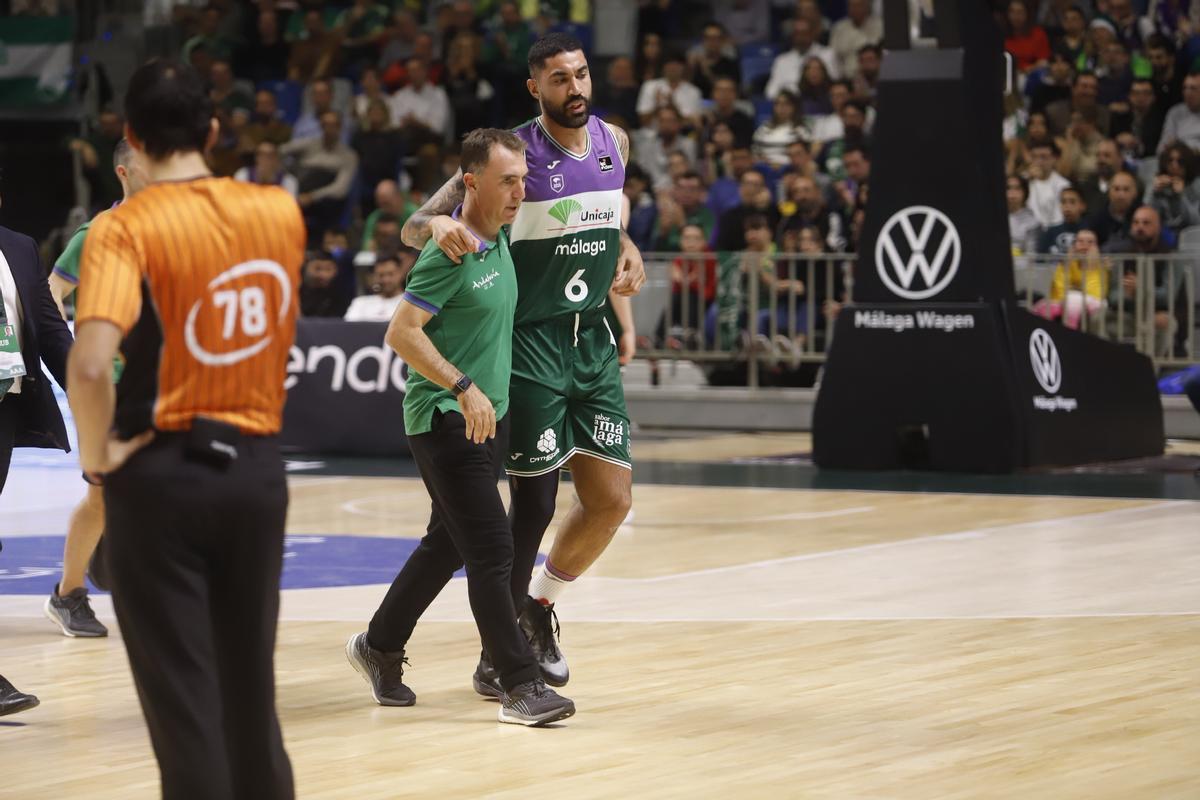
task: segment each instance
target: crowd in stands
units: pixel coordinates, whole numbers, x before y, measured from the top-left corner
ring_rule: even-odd
[[[848,298],[851,257],[838,264],[835,278],[810,287],[805,261],[772,258],[774,254],[854,254],[868,194],[875,93],[882,61],[881,0],[639,0],[638,35],[630,55],[592,59],[592,112],[630,132],[633,150],[626,181],[630,235],[644,252],[685,252],[690,265],[673,270],[673,311],[691,310],[687,330],[641,332],[657,346],[700,334],[713,344],[728,327],[791,332],[824,325]],[[383,255],[412,257],[390,233],[458,168],[457,143],[465,132],[481,125],[516,126],[538,112],[525,86],[528,47],[546,30],[568,30],[590,45],[603,4],[584,0],[378,0],[214,0],[202,6],[184,2],[155,41],[209,76],[221,128],[211,165],[218,174],[285,187],[303,207],[311,238],[305,313],[342,314],[364,286],[383,287],[386,277],[356,274]],[[1010,222],[1015,254],[1045,253],[1075,260],[1078,233],[1090,229],[1100,252],[1169,253],[1185,228],[1200,224],[1200,74],[1190,75],[1200,44],[1193,31],[1200,3],[1166,0],[992,0],[1019,74],[1004,119]],[[100,165],[119,137],[120,118],[102,114],[84,147],[95,182],[94,206],[101,209],[118,197]],[[1071,290],[1121,310],[1125,283],[1097,285],[1064,261],[1061,296],[1047,296],[1045,312],[1061,317]],[[747,293],[752,279],[780,306],[752,325],[720,296]],[[758,268],[718,256],[748,251],[764,255]],[[1151,211],[1157,224],[1139,228],[1133,221],[1141,208]]]
[[[1030,0],[1011,0],[1002,5],[1006,49],[1013,59],[1017,80],[1008,101],[1005,131],[1009,176],[1007,190],[1010,232],[1015,257],[1037,255],[1060,261],[1046,296],[1037,302],[1037,311],[1077,328],[1089,317],[1095,331],[1120,316],[1123,330],[1133,332],[1133,299],[1138,290],[1136,258],[1108,258],[1109,254],[1158,255],[1172,253],[1200,222],[1200,187],[1197,157],[1200,137],[1200,4],[1179,0]],[[1160,260],[1143,291],[1153,291],[1155,355],[1178,354],[1185,334],[1184,268],[1170,269]]]

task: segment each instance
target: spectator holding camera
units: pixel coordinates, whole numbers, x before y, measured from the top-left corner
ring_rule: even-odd
[[[1197,180],[1197,155],[1184,144],[1175,141],[1161,152],[1158,159],[1158,173],[1145,192],[1144,203],[1158,210],[1164,226],[1177,233],[1185,227],[1200,224],[1200,184]]]

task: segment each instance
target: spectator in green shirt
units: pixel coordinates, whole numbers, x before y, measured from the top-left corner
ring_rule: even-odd
[[[677,252],[680,248],[680,234],[685,225],[696,225],[702,228],[706,237],[711,237],[715,226],[715,217],[706,204],[706,193],[701,176],[695,170],[688,170],[674,178],[674,185],[670,193],[662,192],[658,200],[659,214],[653,237],[653,249],[662,252]]]
[[[401,192],[396,182],[392,180],[383,180],[375,188],[375,198],[376,208],[365,220],[361,250],[376,251],[374,242],[376,226],[381,217],[387,216],[397,220],[401,227],[419,207]]]
[[[351,74],[355,74],[365,66],[374,64],[378,57],[379,48],[386,35],[386,30],[389,14],[387,7],[375,3],[370,0],[355,0],[352,6],[341,13],[334,24],[334,33],[342,37],[340,45],[343,53],[343,61],[351,70]]]

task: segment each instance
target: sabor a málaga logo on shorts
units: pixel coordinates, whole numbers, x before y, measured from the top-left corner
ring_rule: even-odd
[[[597,414],[594,418],[594,428],[592,437],[596,444],[602,446],[621,446],[624,442],[625,429],[623,421],[614,419],[602,414]]]
[[[922,300],[936,296],[948,286],[957,272],[962,257],[962,244],[958,231],[947,215],[931,206],[910,206],[892,215],[881,229],[875,246],[875,257],[878,273],[884,284],[897,296],[911,300]]]

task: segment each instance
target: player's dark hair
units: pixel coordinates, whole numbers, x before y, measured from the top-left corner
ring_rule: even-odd
[[[129,126],[151,158],[162,159],[174,153],[203,152],[206,147],[213,115],[213,107],[202,79],[195,69],[173,60],[154,60],[137,69],[130,79],[124,103]]]
[[[462,142],[460,158],[462,173],[475,173],[487,166],[490,156],[493,145],[500,145],[515,153],[523,153],[525,149],[525,141],[510,131],[493,128],[481,128],[469,132]]]
[[[113,165],[114,171],[117,166],[124,166],[128,167],[132,150],[132,148],[127,139],[123,138],[117,144],[114,149],[113,156]]]
[[[545,67],[546,60],[561,53],[568,52],[583,51],[584,47],[578,38],[565,33],[555,32],[547,35],[537,40],[530,49],[528,57],[528,65],[531,75]]]

